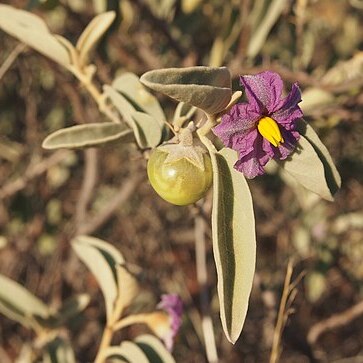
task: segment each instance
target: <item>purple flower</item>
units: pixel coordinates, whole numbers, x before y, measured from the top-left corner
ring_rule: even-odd
[[[161,301],[156,307],[163,310],[168,314],[170,326],[166,334],[163,335],[163,339],[166,346],[169,351],[171,351],[173,346],[174,338],[178,332],[182,322],[183,305],[180,297],[176,294],[165,294],[161,296]]]
[[[227,147],[234,149],[238,152],[238,160],[233,167],[242,173],[248,178],[253,178],[258,175],[264,174],[264,167],[269,160],[276,159],[284,160],[292,153],[300,136],[295,127],[295,121],[304,116],[298,104],[301,100],[299,86],[295,83],[286,98],[281,98],[283,87],[282,78],[274,72],[266,71],[255,75],[240,76],[240,81],[246,92],[248,102],[234,105],[229,112],[222,116],[222,122],[212,130]]]

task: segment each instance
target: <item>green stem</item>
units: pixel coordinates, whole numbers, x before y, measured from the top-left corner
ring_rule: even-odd
[[[135,315],[131,315],[120,320],[113,325],[113,330],[116,331],[128,326],[138,323],[145,323],[147,320],[150,314],[137,314]]]
[[[207,120],[204,125],[197,130],[197,132],[199,136],[203,136],[207,135],[214,126],[216,126],[217,122],[215,115],[211,115],[207,114]]]
[[[107,325],[104,330],[101,341],[99,349],[96,357],[94,363],[103,363],[104,361],[104,356],[103,352],[106,348],[110,346],[113,335],[114,330],[113,329],[110,325]]]
[[[113,311],[108,320],[107,324],[104,330],[101,341],[94,363],[103,363],[105,359],[104,350],[110,346],[112,340],[116,325],[118,320],[122,314],[123,308],[122,299],[119,294],[116,300]]]
[[[120,119],[117,115],[106,102],[106,98],[103,93],[102,94],[92,81],[91,77],[81,69],[77,68],[70,69],[74,75],[81,83],[96,102],[100,111],[106,115],[110,120],[116,123],[121,123]]]

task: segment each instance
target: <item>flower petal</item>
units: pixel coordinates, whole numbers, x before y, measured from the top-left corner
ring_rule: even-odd
[[[270,160],[278,153],[278,148],[276,148],[267,140],[261,136],[257,129],[253,129],[253,130],[249,132],[248,136],[244,138],[245,146],[241,142],[237,147],[233,148],[238,151],[238,156],[239,160],[234,165],[235,169],[243,173],[246,177],[251,179],[258,175],[261,175],[265,173],[263,166]]]
[[[281,77],[277,74],[273,72],[269,71],[265,71],[255,75],[248,75],[240,77],[241,85],[245,86],[245,91],[249,102],[253,107],[259,110],[262,115],[267,115],[275,110],[279,104],[283,88],[283,83]]]
[[[244,174],[245,177],[251,179],[259,175],[261,175],[265,172],[263,168],[260,164],[254,152],[251,152],[251,153],[241,158],[235,163],[234,168],[238,171]]]
[[[285,159],[293,152],[300,137],[300,134],[296,131],[289,131],[282,128],[281,129],[282,135],[284,139],[284,143],[280,144],[278,148],[278,152],[275,157],[281,160]]]
[[[239,139],[243,139],[244,136],[248,134],[250,130],[254,127],[256,123],[261,116],[248,104],[243,103],[241,104],[234,105],[228,113],[222,116],[222,120],[220,124],[213,128],[213,132],[220,138],[224,145],[233,148],[236,143],[235,139],[236,135]]]
[[[183,304],[181,298],[176,294],[163,294],[160,302],[157,306],[157,308],[162,309],[169,315],[170,321],[170,330],[162,337],[168,350],[171,351],[173,346],[174,338],[178,332],[182,322]]]
[[[301,102],[301,93],[297,83],[293,84],[290,92],[287,97],[280,101],[278,106],[275,111],[270,116],[277,122],[283,125],[288,130],[293,128],[293,122],[297,119],[303,117],[302,111],[298,105],[299,102]]]
[[[244,156],[252,152],[255,148],[256,138],[261,136],[258,132],[256,128],[254,128],[244,135],[243,136],[237,135],[235,135],[232,139],[232,149],[237,150],[239,154],[239,158],[240,157]]]
[[[262,138],[262,143],[261,147],[263,151],[264,152],[260,152],[259,159],[260,164],[263,166],[267,164],[267,162],[273,158],[276,152],[276,148],[267,140],[268,139]]]

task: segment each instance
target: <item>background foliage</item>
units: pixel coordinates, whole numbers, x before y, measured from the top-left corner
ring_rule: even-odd
[[[362,114],[363,54],[362,3],[353,0],[241,1],[155,0],[87,1],[19,1],[6,2],[42,16],[52,30],[74,42],[96,13],[109,9],[117,10],[117,20],[101,43],[95,56],[99,84],[110,84],[120,71],[130,71],[140,75],[149,69],[198,65],[227,65],[232,72],[237,86],[237,75],[269,69],[279,72],[286,82],[298,81],[303,91],[303,108],[308,122],[315,128],[331,153],[341,174],[343,183],[334,203],[328,203],[299,188],[288,179],[288,188],[272,168],[269,175],[249,182],[254,198],[258,247],[257,270],[249,310],[242,335],[234,347],[227,342],[219,324],[215,276],[209,229],[210,195],[203,208],[208,222],[204,226],[207,237],[208,284],[212,298],[211,315],[215,323],[218,352],[222,362],[264,362],[269,358],[288,258],[295,259],[294,277],[304,270],[305,276],[297,286],[297,295],[280,344],[283,362],[335,361],[363,355],[362,257],[363,199]],[[162,292],[179,292],[186,305],[184,323],[173,353],[178,362],[201,362],[206,360],[200,325],[199,286],[196,280],[194,239],[198,224],[193,216],[196,209],[169,205],[156,196],[147,181],[144,161],[139,152],[116,143],[100,149],[45,151],[40,147],[46,135],[63,127],[100,121],[103,116],[92,99],[70,74],[53,62],[26,48],[4,33],[0,32],[0,226],[0,272],[17,281],[55,309],[68,297],[88,292],[92,301],[82,317],[69,321],[67,333],[80,363],[93,360],[105,321],[105,313],[97,282],[71,251],[70,240],[77,234],[91,234],[111,242],[119,249],[141,279],[142,287],[135,312],[153,308]],[[32,332],[0,315],[0,362],[11,362],[32,338]],[[122,333],[125,340],[146,332],[146,328],[134,326]],[[169,99],[157,95],[170,119],[174,105]]]

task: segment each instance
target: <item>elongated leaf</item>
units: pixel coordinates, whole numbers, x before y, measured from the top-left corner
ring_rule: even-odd
[[[99,284],[105,299],[107,319],[109,320],[114,307],[114,303],[118,293],[116,271],[116,265],[124,262],[122,255],[112,246],[101,240],[87,236],[78,236],[72,240],[72,246],[79,258],[83,261],[93,274],[97,280]]]
[[[252,35],[248,44],[247,53],[248,57],[253,58],[257,55],[265,43],[266,39],[274,24],[275,24],[285,7],[288,0],[272,0],[267,10],[265,15],[257,29]]]
[[[332,104],[336,101],[332,93],[317,87],[312,87],[304,90],[302,97],[302,102],[299,104],[305,115],[313,113],[317,109]]]
[[[51,328],[55,328],[60,327],[68,321],[76,316],[86,308],[90,300],[90,296],[87,294],[81,294],[70,298],[66,300],[60,308],[54,312],[51,312],[48,318],[44,319],[40,317],[36,317],[39,324],[45,327]]]
[[[0,4],[0,28],[7,33],[58,63],[66,67],[70,66],[71,62],[70,55],[66,49],[57,39],[54,35],[49,32],[47,26],[41,18],[24,10],[19,10],[8,5]]]
[[[119,346],[113,346],[109,347],[104,350],[103,359],[108,358],[118,358],[122,361],[125,361],[131,363],[150,363],[146,356],[143,352],[138,346],[138,345],[130,341],[125,341]]]
[[[80,235],[75,238],[74,241],[78,241],[76,242],[86,244],[88,245],[98,249],[102,251],[102,252],[110,263],[112,265],[120,264],[124,264],[125,262],[124,258],[120,251],[111,244],[100,239],[93,237],[85,235]]]
[[[161,139],[162,132],[162,128],[155,118],[145,113],[137,111],[126,98],[112,87],[105,85],[104,90],[105,94],[109,97],[113,104],[132,129],[136,140],[138,144],[141,148],[152,148],[158,145]]]
[[[62,36],[55,34],[54,35],[54,36],[58,41],[61,45],[63,45],[66,50],[68,51],[70,59],[70,61],[72,65],[77,63],[78,61],[78,56],[79,58],[78,52],[73,44],[66,38]]]
[[[324,168],[324,172],[327,185],[330,191],[332,196],[340,189],[341,185],[341,178],[339,173],[337,170],[329,152],[316,133],[313,128],[302,119],[301,119],[297,125],[297,128],[302,135],[307,139],[314,148],[315,151],[323,164]]]
[[[255,270],[256,248],[255,225],[252,200],[248,185],[243,175],[235,170],[233,166],[237,158],[235,151],[228,149],[223,149],[218,153],[208,138],[201,138],[210,152],[213,169],[213,199],[212,222],[213,247],[218,279],[218,293],[220,305],[220,311],[223,329],[229,341],[235,343],[241,333],[247,312],[250,294]]]
[[[155,118],[143,112],[136,111],[131,115],[138,128],[138,133],[141,145],[144,147],[149,147],[154,148],[160,143],[162,135],[162,128]]]
[[[362,85],[363,54],[363,50],[355,53],[353,57],[347,60],[339,62],[330,69],[327,72],[322,78],[322,83],[325,85],[348,85],[352,88],[357,86]]]
[[[152,335],[147,334],[141,335],[136,338],[135,342],[142,350],[149,360],[149,362],[156,363],[175,363],[175,360],[159,339]]]
[[[35,315],[45,318],[48,316],[49,312],[48,307],[40,300],[31,293],[25,288],[16,282],[3,275],[0,275],[0,312],[1,312],[10,318],[15,320],[28,327],[32,326],[32,320]]]
[[[150,71],[142,75],[140,79],[141,83],[154,90],[162,93],[178,101],[187,103],[203,110],[209,114],[215,114],[223,110],[228,103],[232,95],[231,84],[231,75],[226,67],[218,67],[220,68],[198,66],[200,67],[178,68],[169,68]]]
[[[116,140],[127,142],[132,141],[132,130],[128,129],[125,125],[108,122],[106,123],[91,123],[82,125],[78,125],[58,130],[46,137],[41,146],[46,149],[73,148],[80,148],[100,145],[115,141]]]
[[[125,267],[121,265],[117,265],[116,267],[118,287],[118,295],[120,296],[122,304],[122,310],[130,305],[137,295],[139,291],[139,287],[137,281]]]
[[[98,15],[90,22],[83,32],[79,38],[77,42],[76,47],[79,53],[79,58],[81,65],[86,65],[88,60],[89,55],[92,50],[97,44],[98,42],[105,33],[115,19],[116,14],[114,11],[110,11]]]
[[[291,175],[302,185],[307,189],[317,194],[326,200],[333,201],[333,195],[327,180],[325,168],[323,163],[313,146],[308,139],[301,135],[298,144],[297,149],[282,165],[285,171],[286,171]]]
[[[65,322],[77,315],[85,309],[88,305],[90,300],[90,296],[87,294],[81,294],[70,298],[66,300],[60,308],[55,314],[52,314],[59,320],[59,324],[63,322]]]
[[[138,76],[132,73],[128,72],[123,74],[114,80],[112,84],[112,87],[137,104],[141,109],[155,118],[159,123],[164,128],[164,122],[166,119],[163,111],[156,97],[146,90],[140,81]]]

